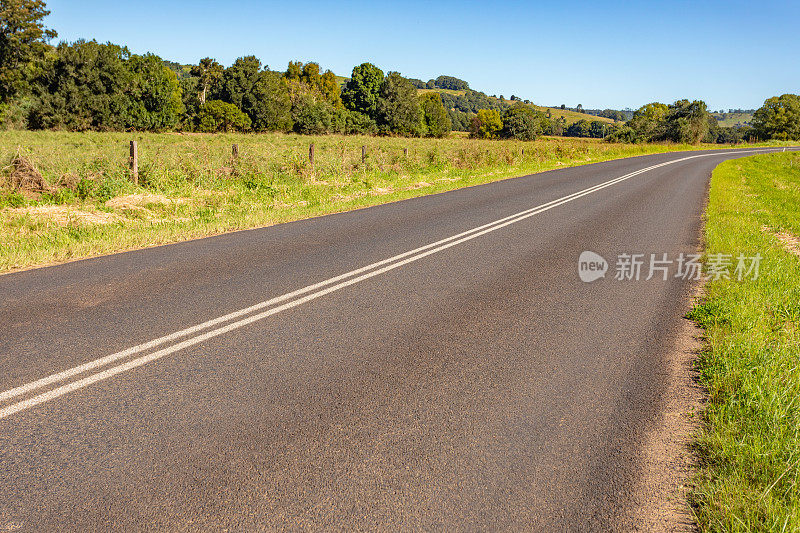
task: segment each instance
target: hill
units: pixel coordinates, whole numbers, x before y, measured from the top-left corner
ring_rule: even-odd
[[[593,121],[594,120],[611,124],[615,121],[608,118],[596,116],[567,109],[563,109],[536,105],[531,103],[526,103],[531,107],[547,115],[551,118],[556,119],[563,117],[567,126],[572,124],[581,120]],[[434,92],[455,97],[466,95],[467,90],[456,90],[436,88],[418,88],[417,91],[420,95],[427,93]],[[493,96],[489,96],[479,93],[488,101],[492,102],[492,108],[499,108],[524,102],[520,100],[510,100],[497,98]],[[470,90],[470,92],[475,93],[477,91]]]
[[[715,117],[719,125],[723,127],[729,127],[750,125],[752,121],[754,111],[749,110],[741,112],[736,112],[722,113],[712,112],[711,115]]]

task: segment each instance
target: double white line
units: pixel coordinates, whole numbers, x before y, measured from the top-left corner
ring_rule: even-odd
[[[107,356],[103,357],[0,393],[0,404],[9,403],[0,409],[1,419],[122,373],[212,338],[237,329],[376,276],[500,229],[660,167],[695,158],[720,155],[716,152],[690,156],[650,166],[628,174],[455,235],[280,296],[256,304]],[[71,379],[78,378],[68,383],[35,395],[39,390]],[[164,345],[168,346],[137,357],[132,357]],[[80,376],[104,367],[109,367],[85,376]],[[738,153],[754,152],[758,150],[747,150]]]

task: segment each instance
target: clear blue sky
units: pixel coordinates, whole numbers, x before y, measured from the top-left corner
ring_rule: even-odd
[[[192,64],[209,55],[227,66],[240,56],[254,54],[273,69],[283,70],[289,60],[316,61],[340,75],[348,76],[354,65],[368,60],[382,68],[425,80],[444,73],[467,80],[473,88],[508,98],[512,94],[546,105],[583,105],[588,108],[634,108],[651,101],[671,102],[680,97],[704,99],[711,109],[759,107],[767,97],[788,92],[800,93],[800,1],[579,2],[570,0],[547,2],[408,1],[396,4],[382,1],[280,2],[186,0],[170,1],[110,2],[106,0],[50,0],[48,25],[59,32],[59,40],[93,39],[127,45],[134,53],[153,52],[166,59]]]

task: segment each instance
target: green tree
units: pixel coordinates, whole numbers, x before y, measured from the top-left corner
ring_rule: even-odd
[[[540,123],[537,119],[537,113],[527,105],[520,104],[509,108],[502,114],[502,129],[500,133],[501,137],[528,141],[535,140],[542,132]]]
[[[319,89],[321,85],[320,65],[315,62],[310,62],[303,65],[302,74],[300,79],[310,87]]]
[[[632,118],[626,125],[635,131],[637,139],[646,141],[663,139],[666,134],[666,118],[669,108],[665,103],[654,102],[645,105],[635,111]]]
[[[377,117],[379,95],[384,79],[383,71],[370,63],[364,63],[353,68],[350,79],[345,86],[342,92],[341,98],[343,103],[346,108],[366,115],[374,119]]]
[[[469,90],[469,84],[465,81],[452,76],[441,75],[435,79],[435,86],[442,89],[457,90]]]
[[[216,60],[207,57],[200,60],[199,64],[192,66],[190,72],[191,76],[198,78],[197,86],[199,90],[198,98],[200,105],[205,104],[208,92],[214,89],[221,79],[224,69]]]
[[[431,92],[425,94],[420,97],[422,112],[426,135],[432,137],[444,137],[448,135],[453,127],[449,116],[442,103],[441,97],[439,93]]]
[[[472,120],[470,131],[470,136],[474,138],[482,138],[487,139],[496,138],[502,129],[503,125],[501,116],[498,111],[491,109],[480,109]]]
[[[128,91],[130,95],[131,103],[128,115],[127,127],[139,130],[159,131],[174,128],[186,110],[183,104],[176,74],[164,64],[158,56],[151,54],[147,54],[143,56],[135,55],[130,57],[127,66],[132,75]]]
[[[49,13],[43,0],[0,0],[0,105],[5,104],[26,87],[26,76],[29,64],[36,59],[43,56],[47,41],[58,35],[54,30],[46,28],[42,21]]]
[[[422,134],[423,127],[422,114],[416,88],[405,78],[396,72],[390,72],[381,85],[377,107],[379,128],[383,131],[406,135],[418,136]]]
[[[287,88],[280,73],[267,70],[262,70],[260,61],[252,55],[238,59],[224,71],[219,93],[216,98],[233,104],[250,117],[253,129],[257,131],[280,130],[287,130],[291,128],[291,104]]]
[[[335,107],[342,107],[341,90],[338,81],[334,73],[327,69],[326,72],[321,76],[319,89],[327,101]]]
[[[639,141],[636,131],[632,128],[626,125],[623,125],[605,137],[606,142],[623,143],[635,143]]]
[[[133,76],[126,64],[130,54],[127,48],[112,44],[100,44],[95,41],[80,40],[72,44],[64,43],[59,44],[53,56],[43,67],[32,88],[37,101],[29,117],[29,125],[34,128],[50,128],[82,131],[87,130],[121,130],[129,127],[132,104],[129,91],[133,82]]]
[[[302,95],[293,108],[294,131],[303,134],[323,134],[332,132],[334,129],[333,121],[335,112],[333,107],[326,101],[316,98],[310,94]],[[342,124],[339,128],[343,128]]]
[[[704,102],[699,100],[691,101],[685,99],[677,101],[669,106],[666,118],[666,138],[674,142],[696,144],[702,141],[706,136],[709,130],[709,121],[710,115]]]
[[[796,140],[800,139],[800,96],[793,94],[782,94],[784,95],[769,98],[765,101],[762,107],[755,111],[752,123],[756,133],[761,139],[789,139]]]
[[[245,131],[249,129],[251,124],[250,118],[237,107],[232,104],[218,100],[211,100],[201,106],[198,115],[199,122],[198,129],[205,132],[216,132]]]
[[[300,80],[302,75],[303,63],[299,61],[290,61],[288,64],[287,69],[284,75],[287,79],[292,80]]]

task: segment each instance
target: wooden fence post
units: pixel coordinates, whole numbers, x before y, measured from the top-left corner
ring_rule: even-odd
[[[129,160],[131,172],[131,178],[134,184],[138,185],[138,148],[137,141],[133,140],[130,143],[130,158]]]
[[[239,155],[239,148],[238,144],[233,144],[232,147],[232,157],[235,159],[237,159]]]
[[[366,146],[364,145],[362,145],[362,164],[365,164],[366,160]]]
[[[311,167],[313,171],[315,160],[315,144],[311,143],[309,147],[309,159],[311,166]]]

